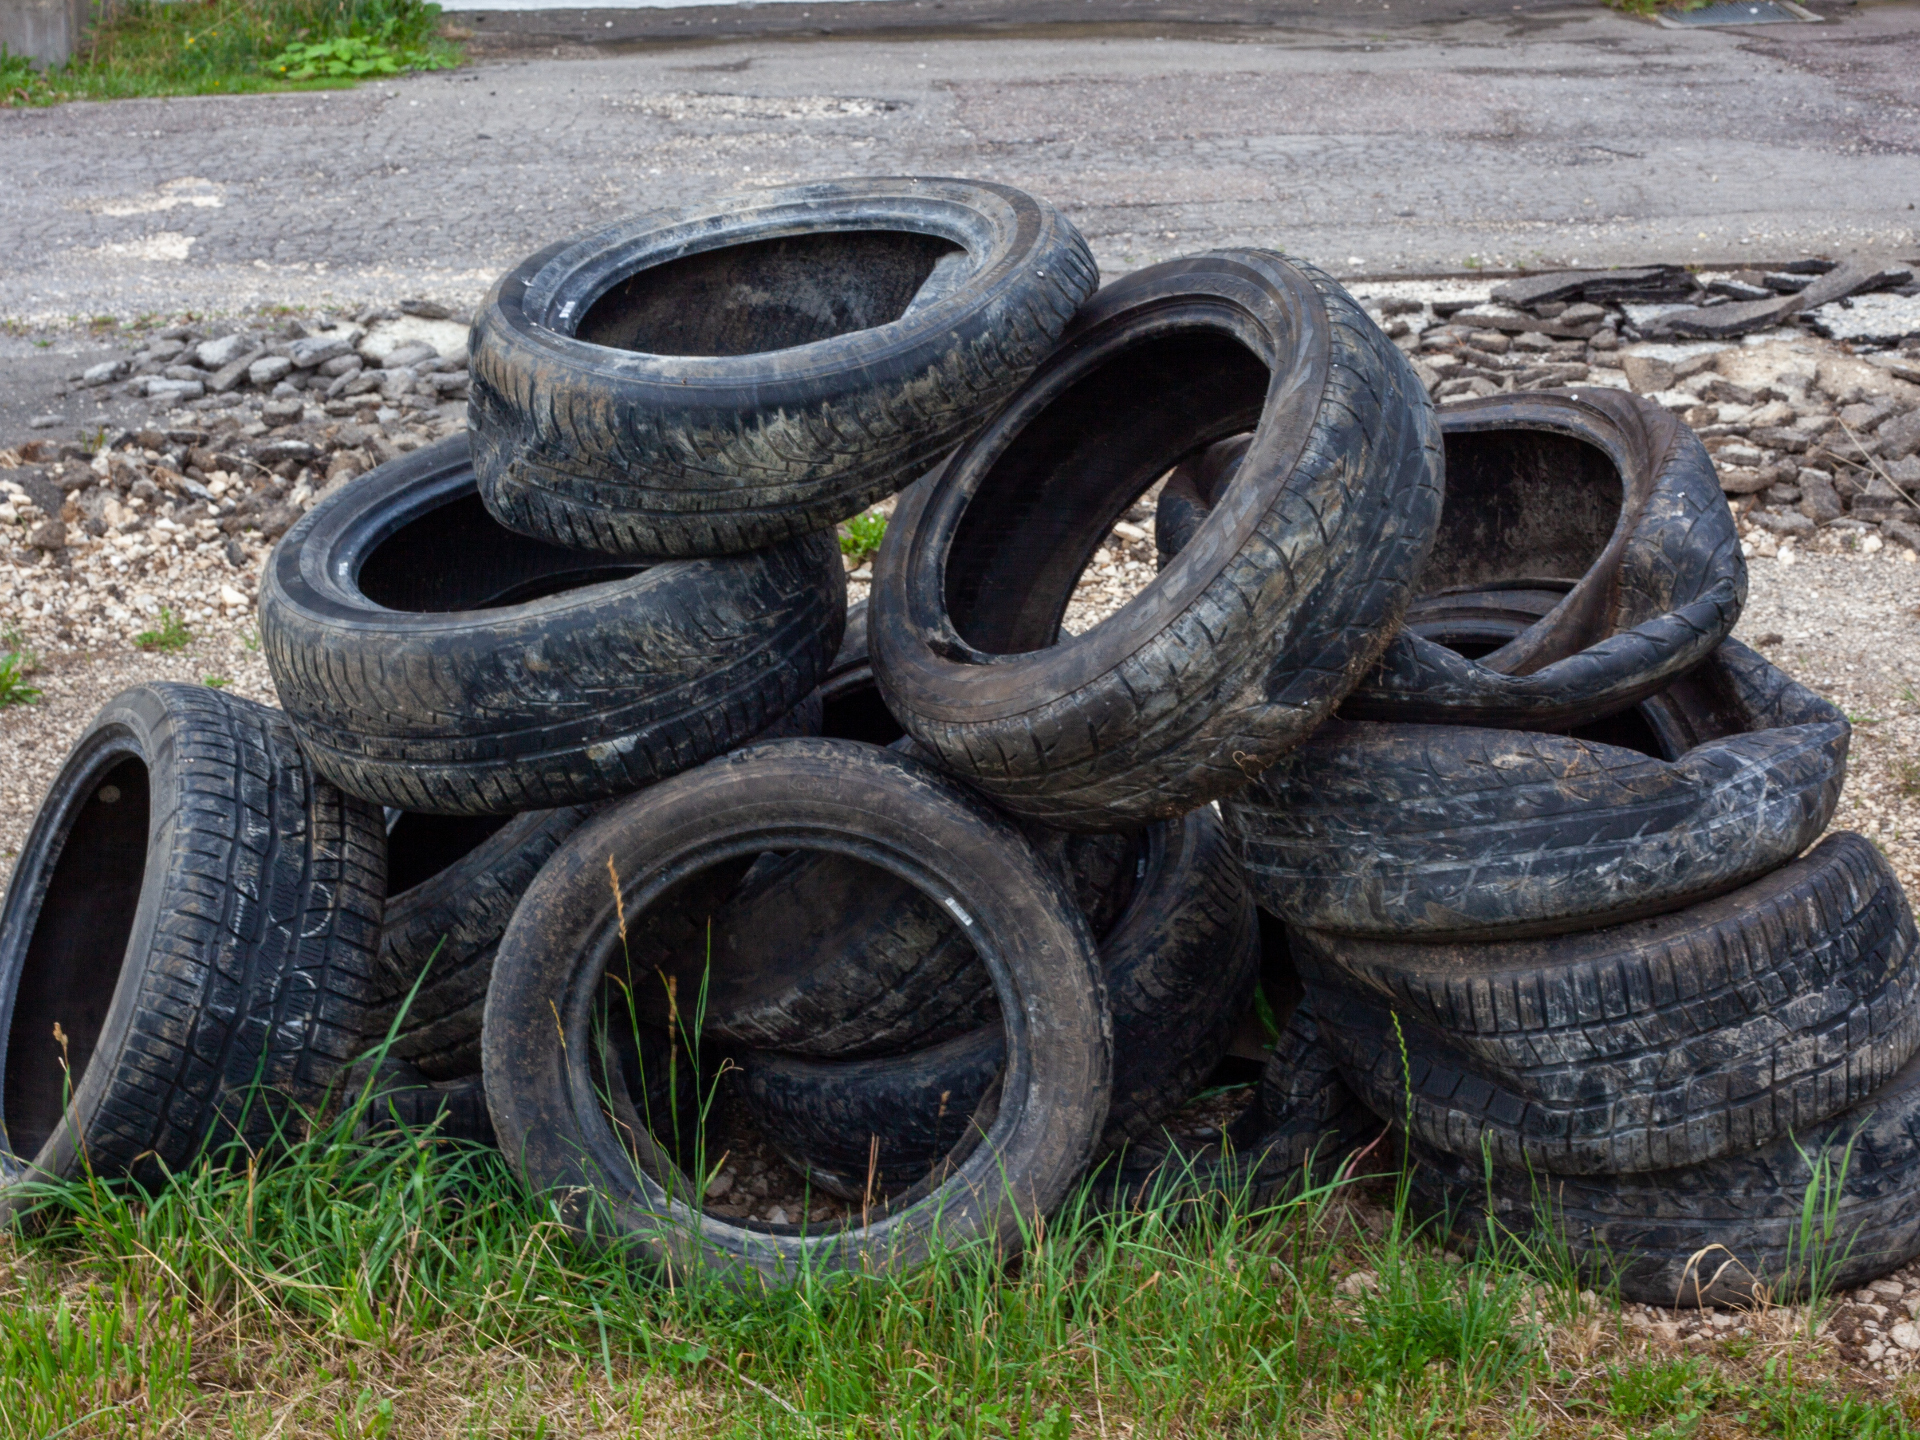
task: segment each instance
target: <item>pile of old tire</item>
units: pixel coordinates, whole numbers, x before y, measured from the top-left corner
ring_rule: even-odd
[[[1844,774],[1846,718],[1730,638],[1746,589],[1732,522],[1700,442],[1667,415],[1613,391],[1503,398],[1435,411],[1406,358],[1324,273],[1271,250],[1230,250],[1153,265],[1100,289],[1084,241],[1053,208],[1002,185],[910,177],[791,186],[633,218],[542,250],[496,284],[473,327],[471,429],[330,491],[278,543],[261,588],[260,636],[284,713],[208,690],[149,686],[113,701],[71,755],[24,852],[0,920],[5,1192],[88,1167],[158,1180],[225,1135],[258,1147],[354,1093],[373,1098],[362,1122],[486,1142],[585,1239],[761,1279],[904,1264],[955,1242],[1013,1247],[1077,1188],[1111,1208],[1273,1194],[1326,1175],[1389,1125],[1418,1162],[1420,1191],[1466,1232],[1561,1225],[1573,1253],[1662,1302],[1791,1291],[1812,1263],[1792,1222],[1808,1184],[1829,1185],[1851,1242],[1840,1275],[1882,1270],[1920,1246],[1914,1191],[1915,933],[1901,890],[1872,846],[1825,830]],[[1077,583],[1122,518],[1152,503],[1162,567],[1137,596],[1079,634],[1065,628]],[[824,1201],[794,1222],[750,1218],[707,1192],[733,1142],[765,1143]],[[835,525],[897,493],[867,605],[850,613]],[[1225,1077],[1243,1085],[1237,1119],[1195,1108]]]
[[[1098,292],[1080,237],[1044,204],[995,186],[906,179],[803,187],[625,223],[536,255],[499,284],[475,323],[471,438],[420,451],[327,498],[280,542],[263,593],[262,638],[287,715],[317,771],[388,814],[391,876],[369,1024],[390,1119],[494,1138],[509,1164],[584,1235],[692,1264],[780,1277],[806,1267],[873,1268],[971,1238],[1011,1247],[1097,1167],[1117,1195],[1170,1153],[1158,1130],[1219,1072],[1281,932],[1260,927],[1236,847],[1214,805],[1328,718],[1396,634],[1439,518],[1439,440],[1430,403],[1406,361],[1342,290],[1310,267],[1254,250],[1159,265]],[[1053,644],[1077,574],[1118,515],[1198,447],[1251,429],[1256,439],[1240,508],[1153,588],[1158,617]],[[1294,1064],[1302,1022],[1287,1026],[1229,1143],[1205,1154],[1213,1176],[1267,1192],[1376,1122],[1340,1088]],[[835,1223],[754,1221],[702,1202],[717,1105],[732,1108],[837,1211]],[[897,507],[868,609],[848,620],[833,524],[921,478]]]
[[[638,773],[543,860],[502,927],[488,926],[478,1050],[494,1132],[509,1162],[583,1233],[650,1247],[665,1261],[788,1276],[801,1266],[875,1267],[973,1237],[1011,1247],[1097,1166],[1131,1181],[1169,1150],[1155,1132],[1217,1074],[1261,977],[1262,936],[1237,850],[1212,802],[1328,717],[1395,634],[1438,518],[1439,446],[1430,403],[1401,355],[1331,280],[1271,252],[1237,252],[1155,267],[1088,297],[1085,252],[1058,217],[1020,196],[1034,228],[1070,238],[1021,282],[1079,277],[1054,331],[1025,347],[1013,382],[965,412],[1020,332],[1003,318],[974,339],[942,307],[966,312],[987,268],[941,207],[990,187],[875,181],[900,229],[944,238],[748,246],[762,221],[637,222],[538,256],[500,286],[476,329],[473,466],[483,512],[507,530],[636,566],[734,565],[798,543],[907,481],[878,564],[873,597],[809,674],[819,735],[687,756],[679,770]],[[1054,645],[1075,578],[1116,517],[1195,448],[1250,428],[1267,442],[1241,509],[1206,559],[1155,585],[1158,620]],[[707,1089],[717,1058],[727,1096],[814,1192],[846,1207],[836,1224],[755,1222],[707,1205],[690,1177],[708,1128],[680,1097]],[[1229,1145],[1206,1159],[1248,1186],[1274,1191],[1320,1146],[1375,1122],[1323,1076],[1302,1094],[1284,1042]],[[763,196],[767,226],[874,223],[868,209],[833,217],[828,195]],[[678,280],[716,312],[658,302],[641,265],[712,236]],[[931,377],[895,384],[891,358],[921,309],[940,336]],[[907,272],[896,295],[841,313],[809,288],[891,273]],[[394,967],[392,994],[426,995],[414,961]],[[767,394],[720,387],[726,367],[763,377]],[[565,693],[567,665],[553,664],[546,709]],[[750,308],[792,291],[791,317]],[[555,341],[572,315],[592,340]],[[592,806],[579,789],[541,798]]]
[[[1423,1191],[1469,1233],[1489,1219],[1529,1240],[1543,1232],[1629,1298],[1666,1305],[1777,1299],[1882,1273],[1920,1250],[1920,981],[1913,919],[1897,877],[1871,842],[1825,831],[1840,795],[1850,732],[1845,714],[1727,635],[1745,591],[1737,542],[1709,460],[1693,435],[1665,413],[1621,393],[1584,392],[1475,401],[1441,410],[1447,450],[1445,519],[1405,629],[1337,718],[1224,804],[1258,898],[1288,922],[1291,955],[1328,1056],[1354,1094],[1404,1133]],[[1181,469],[1162,491],[1158,540],[1173,555],[1241,460],[1232,441]]]

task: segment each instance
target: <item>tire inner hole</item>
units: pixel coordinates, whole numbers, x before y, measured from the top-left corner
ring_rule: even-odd
[[[610,563],[605,558],[538,541],[506,529],[489,515],[476,492],[470,491],[415,518],[373,547],[362,560],[356,579],[360,592],[379,606],[405,613],[454,613],[520,605],[588,586],[626,578],[647,567]]]
[[[443,816],[393,810],[388,812],[388,898],[393,901],[472,853],[515,818],[510,816]]]
[[[800,849],[726,861],[686,877],[627,923],[602,990],[598,1073],[614,1131],[631,1137],[642,1131],[686,1173],[713,1176],[703,1202],[722,1218],[778,1224],[837,1223],[926,1179],[943,1163],[963,1160],[978,1132],[973,1120],[1005,1068],[998,996],[951,898],[926,892],[888,870],[836,851]],[[1144,841],[1138,836],[1056,835],[1036,841],[1043,860],[1066,880],[1096,936],[1111,930],[1131,900]]]
[[[47,885],[6,1025],[6,1047],[0,1104],[9,1150],[28,1160],[50,1139],[91,1060],[118,984],[140,899],[148,850],[151,784],[145,763],[128,757],[97,778],[83,798]]]
[[[968,270],[968,251],[942,238],[913,232],[880,229],[811,233],[743,243],[700,252],[641,270],[619,281],[593,300],[575,328],[575,338],[596,345],[657,355],[723,357],[784,350],[887,324],[950,290]]]
[[[1029,422],[987,469],[957,526],[946,560],[946,602],[950,619],[963,640],[985,654],[1019,654],[1046,648],[1059,640],[1064,620],[1088,628],[1118,611],[1154,578],[1150,492],[1181,460],[1220,439],[1254,428],[1272,378],[1266,364],[1234,336],[1198,329],[1153,336],[1120,351],[1081,377]]]

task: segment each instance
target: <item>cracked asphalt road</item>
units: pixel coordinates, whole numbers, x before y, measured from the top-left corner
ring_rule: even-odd
[[[88,315],[231,311],[257,302],[350,303],[421,293],[468,303],[512,260],[597,221],[725,188],[849,174],[912,171],[990,177],[1026,187],[1067,209],[1110,274],[1172,254],[1232,243],[1277,244],[1347,274],[1454,272],[1471,265],[1762,259],[1857,248],[1911,256],[1920,234],[1920,6],[1907,1],[1838,12],[1832,24],[1670,32],[1593,6],[1404,24],[1310,10],[1288,28],[1141,38],[1136,27],[1043,34],[752,40],[604,54],[584,47],[328,94],[139,101],[0,111],[0,316],[41,327]]]

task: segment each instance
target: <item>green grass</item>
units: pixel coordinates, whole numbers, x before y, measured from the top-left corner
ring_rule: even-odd
[[[27,683],[27,677],[32,671],[32,657],[22,650],[12,650],[0,656],[0,707],[33,703],[43,692]]]
[[[840,544],[843,554],[858,563],[864,561],[876,553],[881,546],[887,523],[887,516],[876,512],[867,512],[844,523],[840,528]]]
[[[1605,0],[1608,7],[1628,13],[1649,17],[1664,9],[1671,9],[1684,12],[1700,8],[1712,0]]]
[[[38,669],[39,658],[27,647],[24,636],[18,628],[10,627],[0,633],[0,676],[0,708],[34,703],[43,692],[27,683],[27,678]]]
[[[438,36],[440,7],[417,0],[183,0],[179,3],[129,0],[111,19],[97,27],[70,63],[43,73],[21,57],[0,54],[0,105],[37,105],[69,100],[334,88],[367,78],[458,64],[460,50]]]
[[[169,608],[162,608],[157,629],[139,632],[133,639],[135,647],[144,651],[169,653],[181,651],[191,642],[192,636],[180,617]]]
[[[1354,1203],[1355,1188],[1323,1189],[1265,1211],[1236,1202],[1101,1221],[1070,1204],[1014,1261],[960,1246],[909,1272],[835,1284],[813,1275],[775,1292],[732,1290],[691,1274],[665,1279],[572,1243],[543,1199],[522,1193],[494,1153],[412,1132],[357,1138],[352,1110],[274,1156],[231,1154],[191,1166],[163,1190],[85,1180],[44,1190],[39,1213],[0,1246],[0,1436],[103,1435],[369,1436],[510,1435],[1033,1437],[1577,1437],[1779,1436],[1802,1440],[1914,1436],[1899,1398],[1835,1383],[1811,1345],[1749,1363],[1720,1352],[1682,1357],[1652,1351],[1566,1276],[1489,1242],[1470,1260],[1442,1253],[1405,1209],[1404,1186],[1380,1206]]]

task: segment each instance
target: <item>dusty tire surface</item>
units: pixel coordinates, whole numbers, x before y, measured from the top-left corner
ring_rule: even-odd
[[[1344,1061],[1366,1070],[1369,1099],[1399,1117],[1408,1085],[1386,1013],[1400,1016],[1414,1070],[1414,1133],[1426,1143],[1476,1159],[1488,1144],[1499,1163],[1564,1173],[1666,1169],[1756,1147],[1825,1120],[1878,1090],[1920,1045],[1920,937],[1897,877],[1877,848],[1858,836],[1839,832],[1805,856],[1730,894],[1651,921],[1551,939],[1481,944],[1403,944],[1294,931],[1293,957],[1332,1033]]]
[[[382,921],[373,1023],[377,1037],[393,1036],[387,1053],[416,1067],[429,1083],[478,1074],[480,1022],[495,949],[520,896],[544,862],[591,812],[587,807],[566,807],[511,817],[450,817],[402,813],[388,828],[389,890]]]
[[[1115,1035],[1111,1097],[1097,1151],[1106,1152],[1144,1133],[1193,1094],[1220,1060],[1260,968],[1257,920],[1229,840],[1210,806],[1150,829],[1132,902],[1098,947]],[[997,1023],[906,1053],[851,1061],[753,1050],[741,1056],[743,1094],[761,1132],[798,1169],[830,1193],[857,1200],[868,1192],[869,1161],[883,1186],[910,1185],[960,1141],[972,1113],[1004,1065],[1004,1037]]]
[[[1440,450],[1431,404],[1406,360],[1341,288],[1319,271],[1265,251],[1230,251],[1153,265],[1107,287],[1087,304],[1028,383],[930,479],[902,496],[877,558],[868,627],[874,670],[891,713],[939,762],[1012,812],[1060,829],[1113,830],[1173,817],[1233,791],[1312,731],[1368,669],[1398,624],[1438,522]],[[1076,579],[1117,518],[1173,464],[1222,437],[1249,430],[1255,434],[1246,462],[1191,545],[1122,611],[1080,636],[1061,639],[1060,625]]]
[[[1446,452],[1446,499],[1435,545],[1422,573],[1409,621],[1342,705],[1342,718],[1554,730],[1572,728],[1628,708],[1685,674],[1729,636],[1746,600],[1747,577],[1736,528],[1708,453],[1687,425],[1649,401],[1613,390],[1580,389],[1568,394],[1519,394],[1451,403],[1436,411]],[[1444,603],[1460,593],[1537,587],[1550,583],[1556,598],[1513,635],[1463,651],[1412,624],[1424,600]],[[1216,493],[1237,467],[1245,442],[1232,439],[1182,466],[1162,489],[1155,535],[1164,564],[1200,528]]]
[[[1096,1201],[1109,1209],[1139,1209],[1206,1198],[1237,1200],[1256,1208],[1275,1202],[1291,1188],[1326,1183],[1353,1152],[1381,1133],[1385,1125],[1346,1085],[1323,1039],[1310,1001],[1295,1006],[1282,1026],[1248,1107],[1228,1128],[1222,1142],[1199,1144],[1163,1134],[1146,1134],[1095,1175]]]
[[[630,792],[751,740],[808,698],[839,644],[845,609],[845,573],[831,536],[807,536],[752,555],[639,566],[531,540],[498,526],[479,505],[465,437],[455,437],[387,464],[315,507],[277,544],[261,586],[260,631],[276,687],[314,767],[350,793],[400,810],[449,815],[511,814],[574,805]],[[460,565],[422,565],[421,553],[460,555]]]
[[[1877,1092],[1815,1128],[1747,1152],[1695,1166],[1615,1176],[1550,1176],[1496,1169],[1490,1182],[1482,1162],[1415,1147],[1417,1196],[1449,1211],[1456,1231],[1482,1233],[1489,1210],[1497,1224],[1525,1237],[1547,1227],[1596,1283],[1617,1282],[1622,1298],[1652,1305],[1749,1305],[1763,1285],[1773,1304],[1805,1298],[1810,1257],[1802,1242],[1803,1211],[1819,1165],[1816,1234],[1833,1225],[1823,1245],[1827,1287],[1842,1291],[1889,1272],[1920,1251],[1920,1057],[1914,1058]]]
[[[602,811],[562,846],[529,888],[502,942],[486,1009],[483,1054],[489,1102],[504,1155],[529,1187],[553,1194],[564,1221],[607,1243],[770,1283],[790,1280],[802,1262],[834,1270],[909,1265],[926,1256],[936,1228],[950,1241],[981,1237],[1013,1249],[1025,1225],[1049,1210],[1084,1166],[1106,1116],[1112,1041],[1093,941],[1066,892],[1016,830],[950,779],[904,756],[848,741],[790,740],[756,745]],[[731,1223],[688,1207],[689,1183],[642,1133],[624,1142],[605,1112],[592,1072],[592,1025],[624,928],[687,876],[774,850],[841,848],[917,883],[966,925],[995,983],[1009,1045],[1008,1078],[975,1113],[980,1139],[941,1176],[843,1230]]]
[[[481,1075],[473,1073],[434,1081],[408,1062],[388,1058],[375,1069],[371,1079],[357,1067],[344,1100],[351,1105],[366,1100],[355,1132],[361,1137],[395,1129],[432,1130],[439,1137],[492,1146],[495,1140]]]
[[[1081,235],[1052,207],[1008,186],[954,179],[865,178],[755,191],[631,217],[541,251],[507,274],[482,303],[471,335],[471,408],[482,497],[503,525],[559,544],[624,556],[675,557],[743,553],[828,528],[918,478],[1004,400],[1044,356],[1099,277]]]
[[[1690,1165],[1757,1148],[1823,1122],[1877,1091],[1920,1047],[1920,941],[1899,879],[1870,842],[1843,832],[1809,855],[1727,896],[1660,919],[1554,940],[1482,946],[1387,946],[1294,932],[1294,951],[1331,1047],[1364,1100],[1402,1123],[1423,1143],[1474,1159],[1487,1152],[1500,1165],[1563,1174],[1626,1173]],[[1412,982],[1388,994],[1377,982],[1391,978]]]
[[[649,971],[674,976],[682,994],[702,994],[703,1037],[723,1044],[837,1059],[892,1055],[941,1043],[998,1019],[992,978],[973,951],[963,926],[933,899],[906,881],[844,854],[801,851],[760,857],[725,898],[696,891],[679,904],[681,915],[651,920],[632,952]],[[1097,942],[1104,942],[1166,844],[1138,834],[1076,835],[1025,824],[1019,827],[1041,861],[1063,882]],[[644,1013],[655,1024],[664,1019],[657,1004]]]
[[[1514,938],[1622,923],[1722,894],[1792,859],[1824,830],[1839,799],[1851,731],[1844,713],[1737,641],[1726,641],[1713,657],[1640,708],[1665,758],[1618,746],[1548,734],[1449,726],[1334,721],[1224,804],[1260,904],[1303,928],[1379,938]]]
[[[386,858],[378,812],[311,774],[280,712],[204,686],[161,684],[128,689],[108,702],[71,749],[21,851],[0,917],[0,1036],[5,1036],[0,1193],[25,1178],[134,1173],[149,1181],[189,1163],[205,1143],[240,1133],[257,1142],[270,1137],[275,1119],[316,1110],[365,1043]]]

